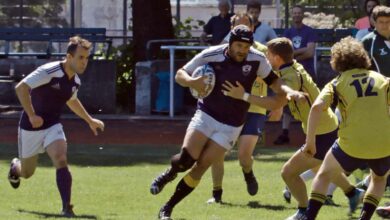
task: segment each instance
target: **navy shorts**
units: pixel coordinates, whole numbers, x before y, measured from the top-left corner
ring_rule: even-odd
[[[358,168],[364,165],[368,165],[369,168],[378,176],[383,176],[386,174],[390,167],[390,156],[382,158],[376,159],[362,159],[353,157],[349,155],[342,150],[337,142],[336,141],[332,147],[332,153],[341,166],[346,172],[350,173],[357,169]]]
[[[262,132],[264,128],[265,122],[267,118],[265,115],[257,113],[254,113],[248,112],[247,116],[246,121],[240,135],[261,135]]]
[[[317,159],[323,161],[329,149],[330,149],[337,138],[338,136],[338,129],[336,129],[333,131],[325,134],[317,135],[316,136],[316,153],[313,157]],[[302,150],[304,146],[302,146],[301,150]]]

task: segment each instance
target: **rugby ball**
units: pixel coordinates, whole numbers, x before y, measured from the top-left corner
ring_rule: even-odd
[[[194,89],[190,87],[190,91],[193,97],[197,99],[202,99],[207,97],[212,91],[214,87],[215,83],[215,74],[213,68],[209,65],[202,65],[204,66],[200,66],[195,69],[192,75],[193,78],[200,76],[207,76],[207,78],[205,78],[204,82],[206,85],[206,93],[205,93],[201,95]]]

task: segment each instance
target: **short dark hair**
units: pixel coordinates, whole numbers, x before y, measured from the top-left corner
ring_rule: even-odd
[[[281,57],[285,63],[293,62],[292,61],[294,57],[293,52],[293,46],[291,40],[285,37],[280,37],[282,38],[276,38],[271,40],[266,44],[270,52]]]
[[[67,48],[67,54],[75,55],[74,54],[75,52],[79,46],[85,49],[90,50],[92,45],[88,40],[84,39],[79,36],[74,36],[69,39],[69,42]]]
[[[331,65],[334,70],[338,72],[342,72],[353,69],[358,68],[363,69],[367,69],[371,66],[371,62],[369,57],[361,42],[358,41],[350,36],[349,36],[342,39],[338,42],[333,45],[331,49]]]
[[[301,5],[295,5],[290,9],[298,8],[302,10],[303,13],[304,11],[304,7]]]
[[[377,6],[376,6],[372,12],[373,14],[374,21],[378,20],[377,19],[377,18],[382,17],[390,17],[390,7],[382,6],[383,5],[379,5]]]
[[[256,0],[249,0],[247,4],[247,11],[252,8],[257,9],[261,11],[262,5],[260,1]]]
[[[241,11],[242,12],[237,12],[236,14],[231,17],[231,25],[234,26],[237,21],[242,18],[247,17],[251,26],[253,25],[253,20],[251,16],[246,13]]]

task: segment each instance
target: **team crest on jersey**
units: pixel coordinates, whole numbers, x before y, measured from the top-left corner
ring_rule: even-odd
[[[295,49],[300,48],[302,41],[302,37],[300,36],[295,36],[294,38],[293,36],[292,42]]]
[[[381,48],[380,51],[380,55],[383,56],[388,54],[389,53],[385,51],[385,48]]]
[[[252,66],[250,65],[245,65],[242,67],[243,75],[245,76],[249,75],[250,71],[251,73]]]

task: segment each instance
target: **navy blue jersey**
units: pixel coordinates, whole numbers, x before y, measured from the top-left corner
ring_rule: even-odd
[[[251,89],[256,77],[266,78],[271,71],[271,67],[268,61],[262,53],[251,47],[247,58],[242,62],[237,62],[231,59],[227,54],[228,44],[224,44],[206,49],[197,55],[182,68],[191,75],[198,66],[208,64],[212,66],[215,72],[216,80],[214,88],[210,95],[205,98],[198,101],[198,108],[211,116],[219,122],[233,126],[240,126],[244,123],[249,106],[247,102],[226,96],[222,92],[222,84],[226,81],[228,81],[235,85],[236,80],[244,86],[246,92],[251,93]]]
[[[36,114],[37,115],[43,118],[43,125],[38,128],[33,128],[28,118],[27,114],[23,111],[20,121],[20,127],[25,130],[40,130],[45,129],[59,122],[61,113],[65,105],[68,100],[77,98],[77,92],[80,85],[80,80],[77,74],[70,79],[67,76],[60,61],[48,63],[39,67],[21,81],[25,83],[31,88],[30,94],[33,108]]]

